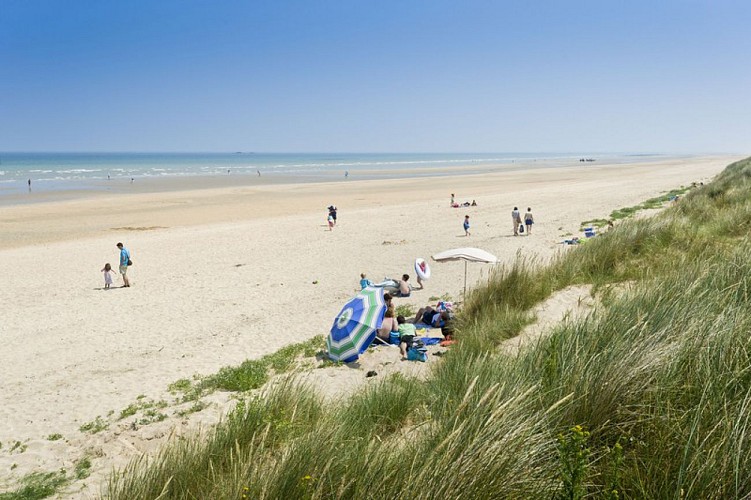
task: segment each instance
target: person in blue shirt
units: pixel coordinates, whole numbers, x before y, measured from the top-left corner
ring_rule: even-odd
[[[128,280],[127,273],[128,267],[130,263],[130,254],[128,249],[124,247],[123,243],[119,242],[116,245],[120,250],[119,271],[123,278],[124,283],[123,287],[130,287],[129,278]]]
[[[463,222],[463,227],[465,231],[465,236],[469,236],[471,235],[470,230],[469,232],[470,226],[469,215],[465,215],[464,224]]]
[[[369,286],[372,286],[373,284],[370,280],[366,278],[366,274],[365,273],[361,273],[361,278],[360,283],[361,289],[364,289]]]

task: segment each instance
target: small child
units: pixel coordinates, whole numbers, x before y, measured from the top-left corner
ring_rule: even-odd
[[[104,289],[109,289],[111,284],[113,283],[113,276],[114,272],[113,272],[110,264],[106,263],[104,267],[104,268],[100,271],[104,273],[105,284]]]
[[[405,359],[407,354],[407,348],[412,346],[416,332],[415,325],[411,323],[407,323],[405,318],[401,315],[397,316],[397,320],[400,342],[400,351],[403,359]]]
[[[469,230],[470,228],[469,215],[465,215],[465,217],[463,225],[465,232],[465,236],[470,236],[471,234]]]
[[[366,278],[366,274],[362,272],[360,276],[361,278],[360,282],[361,290],[373,285],[371,281],[370,280]]]
[[[329,230],[332,231],[335,223],[334,217],[333,217],[332,213],[329,213],[327,220],[328,222]]]

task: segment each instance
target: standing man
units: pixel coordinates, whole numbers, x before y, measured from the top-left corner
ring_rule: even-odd
[[[129,281],[127,275],[128,266],[131,264],[129,250],[122,245],[124,243],[118,242],[116,246],[120,249],[119,271],[123,278],[124,283],[123,287],[130,287]]]
[[[30,192],[31,190],[31,180],[29,177],[28,182],[28,188]]]
[[[518,236],[519,225],[522,223],[520,213],[518,207],[514,207],[511,213],[513,226],[513,235]]]

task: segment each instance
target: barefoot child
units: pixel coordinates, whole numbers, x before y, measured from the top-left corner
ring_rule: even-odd
[[[114,272],[113,272],[110,264],[106,263],[104,267],[104,268],[100,271],[104,273],[105,284],[104,288],[109,289],[113,282],[113,276]]]
[[[469,230],[470,228],[469,215],[465,215],[465,217],[463,225],[465,232],[465,236],[470,236],[471,234]]]

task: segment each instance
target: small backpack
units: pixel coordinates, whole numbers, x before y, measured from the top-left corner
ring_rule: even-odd
[[[418,341],[411,347],[407,351],[407,359],[411,361],[416,361],[427,362],[427,349],[422,342]]]

